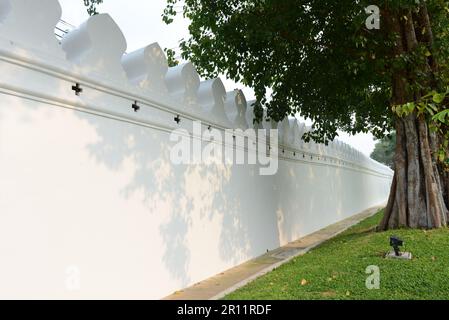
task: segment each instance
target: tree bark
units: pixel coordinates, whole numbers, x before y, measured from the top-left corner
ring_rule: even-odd
[[[396,127],[397,133],[397,140],[395,160],[395,171],[388,203],[384,217],[379,227],[380,230],[408,227],[429,229],[442,227],[447,225],[449,213],[444,200],[444,188],[449,187],[447,178],[443,184],[440,180],[440,175],[432,156],[429,140],[429,131],[425,120],[412,115],[404,119],[398,119]]]
[[[395,171],[390,194],[384,217],[379,226],[380,230],[408,227],[415,228],[437,228],[447,225],[449,214],[446,204],[448,203],[449,182],[447,172],[443,177],[437,166],[433,150],[435,146],[425,118],[413,113],[405,117],[397,117],[396,122],[396,132],[397,136],[395,160]],[[389,15],[388,26],[391,31],[397,35],[395,46],[393,54],[399,56],[404,53],[412,52],[418,45],[418,41],[422,41],[427,47],[431,48],[433,37],[427,10],[424,5],[417,13],[413,13],[409,10],[396,15]],[[417,101],[423,93],[409,90],[410,84],[414,83],[413,73],[408,70],[401,70],[392,77],[392,105],[401,105],[407,102]],[[432,74],[437,68],[436,61],[432,58],[424,66],[416,66],[429,74],[429,79],[433,79]],[[421,27],[426,28],[426,33],[422,33]],[[426,85],[432,85],[432,80]]]

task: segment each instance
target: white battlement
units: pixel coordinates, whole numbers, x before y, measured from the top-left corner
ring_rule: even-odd
[[[159,45],[155,43],[131,53],[126,54],[126,41],[119,27],[108,14],[101,14],[90,18],[84,23],[63,37],[61,47],[57,42],[54,35],[54,29],[61,16],[61,8],[57,0],[35,1],[4,1],[1,19],[0,36],[14,44],[11,48],[24,46],[31,51],[44,52],[51,56],[64,56],[73,66],[74,76],[81,75],[92,80],[109,81],[111,86],[126,88],[130,96],[134,96],[136,91],[152,98],[155,103],[160,102],[172,109],[174,113],[182,111],[206,123],[211,123],[223,128],[246,129],[253,126],[252,101],[248,103],[241,91],[226,92],[221,79],[213,79],[202,82],[192,63],[187,63],[168,69],[167,58]],[[329,146],[319,145],[313,142],[304,143],[301,138],[305,131],[305,125],[290,117],[277,125],[263,120],[256,128],[279,128],[280,145],[303,152],[332,157],[336,155],[347,163],[352,162],[357,166],[391,175],[390,169],[376,163],[360,153],[345,144],[334,144],[341,150],[331,150]],[[141,100],[137,94],[135,100]],[[30,11],[29,2],[33,7]],[[33,30],[32,35],[28,30]],[[246,111],[246,117],[242,116]],[[57,64],[58,60],[52,61]]]

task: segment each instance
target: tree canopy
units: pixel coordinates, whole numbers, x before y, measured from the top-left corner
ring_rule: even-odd
[[[377,138],[392,130],[393,113],[389,107],[392,100],[392,83],[393,75],[403,69],[405,65],[422,64],[429,52],[425,44],[418,46],[414,52],[397,55],[394,50],[396,37],[385,14],[391,12],[405,13],[407,9],[418,10],[421,1],[377,1],[382,13],[379,30],[366,28],[365,22],[368,16],[365,10],[373,1],[333,0],[250,0],[184,0],[183,15],[191,20],[190,38],[180,41],[183,59],[190,59],[204,76],[212,77],[222,73],[233,80],[240,81],[254,89],[259,103],[259,118],[262,114],[260,106],[268,107],[268,116],[278,121],[290,114],[299,114],[314,121],[314,138],[319,141],[332,140],[338,129],[354,134],[371,131]],[[176,17],[175,6],[180,4],[181,0],[169,0],[163,19],[169,23]],[[447,12],[447,1],[432,1],[431,14],[442,12],[444,16]],[[435,43],[442,62],[447,60],[448,40]],[[442,34],[448,31],[449,24],[438,23],[432,32]],[[415,85],[423,86],[425,74],[417,72]],[[268,100],[267,89],[274,91]],[[443,69],[441,76],[446,76],[447,70]]]

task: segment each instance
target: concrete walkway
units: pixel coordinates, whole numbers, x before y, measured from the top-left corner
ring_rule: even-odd
[[[383,206],[377,206],[332,225],[302,238],[283,247],[277,249],[226,271],[173,294],[163,299],[166,300],[214,300],[223,298],[226,295],[244,286],[253,280],[269,272],[296,257],[304,254],[325,241],[334,237],[354,225],[378,212]]]

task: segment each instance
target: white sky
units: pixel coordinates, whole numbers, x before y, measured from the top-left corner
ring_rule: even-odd
[[[130,52],[157,41],[162,48],[176,48],[180,39],[188,37],[188,21],[184,20],[179,17],[172,25],[167,25],[162,21],[161,16],[167,0],[104,0],[106,2],[99,6],[98,11],[102,13],[109,13],[120,27],[127,40],[128,47],[127,51]],[[63,9],[62,19],[76,26],[89,19],[82,0],[59,0]],[[361,134],[354,136],[350,136],[344,133],[340,133],[339,139],[368,155],[371,153],[374,148],[375,143],[371,134]],[[223,82],[226,87],[227,91],[243,87],[231,81],[227,80],[222,77]],[[251,89],[244,88],[245,94],[248,100],[255,98]]]

